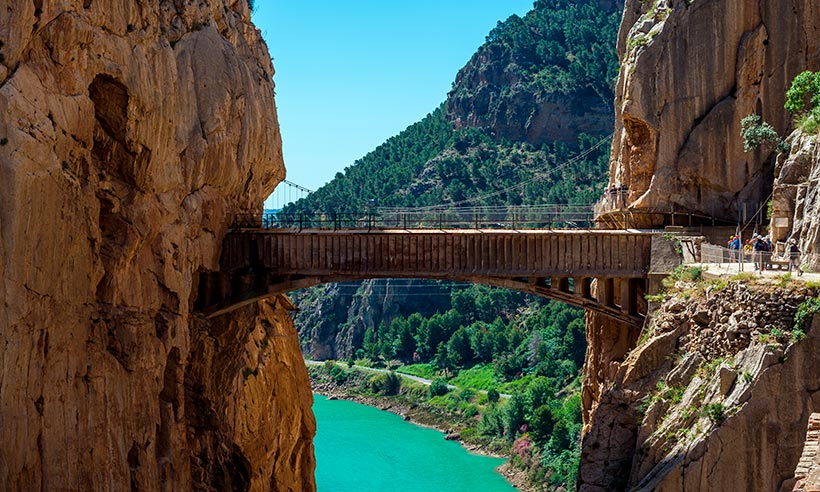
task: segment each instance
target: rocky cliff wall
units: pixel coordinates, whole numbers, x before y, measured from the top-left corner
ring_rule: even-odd
[[[674,0],[627,0],[618,42],[621,64],[616,93],[616,129],[611,158],[610,183],[629,186],[629,207],[640,210],[669,210],[673,207],[735,220],[739,204],[747,203],[750,209],[765,201],[771,189],[772,163],[770,151],[744,152],[739,135],[741,119],[750,114],[759,114],[782,134],[791,122],[784,108],[785,92],[794,76],[805,69],[820,69],[820,8],[812,0],[790,0],[786,2]]]
[[[814,271],[820,270],[820,146],[817,135],[809,135],[797,130],[788,139],[791,145],[790,153],[779,158],[776,168],[776,177],[773,190],[771,231],[774,240],[783,241],[789,239],[795,239],[802,254],[802,265]]]
[[[794,317],[800,303],[817,293],[794,281],[781,287],[778,281],[713,281],[677,284],[675,294],[662,303],[638,341],[622,360],[610,365],[606,377],[599,380],[600,400],[591,419],[608,425],[594,425],[585,437],[579,481],[579,491],[653,491],[678,492],[686,490],[755,491],[791,491],[794,469],[800,458],[808,415],[818,408],[816,353],[820,348],[820,319],[804,327],[805,337],[795,330]]]
[[[261,208],[262,199],[284,175],[269,56],[244,0],[219,0],[195,3],[176,1],[77,0],[54,3],[38,1],[0,3],[0,252],[0,442],[0,490],[184,490],[245,484],[253,490],[312,490],[312,468],[310,395],[294,332],[280,303],[249,308],[236,320],[203,321],[191,312],[199,272],[217,268],[221,239],[233,213]],[[271,428],[283,429],[270,441]]]

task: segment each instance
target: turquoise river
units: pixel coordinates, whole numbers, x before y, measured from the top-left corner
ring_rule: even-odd
[[[328,400],[323,396],[315,395],[314,411],[317,423],[315,442],[317,492],[512,492],[516,490],[493,470],[505,460],[470,454],[456,442],[444,440],[440,432],[411,424],[394,414],[352,402],[340,400]]]

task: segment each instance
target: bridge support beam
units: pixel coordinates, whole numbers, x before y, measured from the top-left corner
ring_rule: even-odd
[[[591,292],[591,281],[592,279],[584,277],[577,277],[573,279],[574,287],[574,294],[579,297],[583,299],[590,300],[592,299]]]
[[[600,304],[606,307],[615,307],[615,282],[613,278],[597,278],[597,296]]]
[[[620,282],[620,304],[623,312],[629,314],[637,314],[638,307],[637,300],[638,294],[637,283],[632,279],[622,279]]]
[[[550,279],[550,289],[556,290],[560,292],[569,292],[569,279],[565,277],[555,277]]]

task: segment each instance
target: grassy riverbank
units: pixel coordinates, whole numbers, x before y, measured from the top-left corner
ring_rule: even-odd
[[[435,428],[445,433],[445,438],[459,441],[471,452],[512,459],[499,471],[514,485],[524,491],[551,491],[561,487],[574,488],[578,457],[577,446],[574,453],[564,452],[554,456],[549,450],[568,445],[565,439],[577,440],[580,423],[579,401],[578,380],[548,399],[545,392],[550,391],[543,378],[529,378],[517,386],[510,398],[504,398],[494,389],[489,392],[468,385],[471,378],[451,379],[461,383],[450,389],[442,379],[434,380],[432,385],[416,381],[391,372],[378,372],[365,368],[330,361],[320,365],[309,365],[308,369],[315,392],[329,397],[348,399],[398,414],[416,424]],[[542,402],[551,401],[550,408]]]

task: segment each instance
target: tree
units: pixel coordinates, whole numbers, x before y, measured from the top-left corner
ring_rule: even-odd
[[[792,83],[786,94],[786,98],[785,109],[791,113],[794,114],[804,110],[811,111],[817,111],[820,106],[820,72],[804,71],[793,79]],[[806,109],[806,99],[808,98],[810,105]]]
[[[756,149],[761,146],[765,145],[770,146],[779,153],[788,152],[788,146],[770,124],[766,122],[761,122],[760,116],[756,115],[750,115],[745,117],[741,121],[741,130],[740,134],[744,145],[744,150],[748,152]]]
[[[785,107],[790,113],[798,115],[797,124],[800,129],[807,133],[817,133],[820,128],[820,72],[804,71],[794,79],[786,95],[786,100]],[[808,99],[808,106],[805,104]]]
[[[451,364],[455,367],[461,367],[472,361],[472,349],[469,336],[466,329],[462,327],[455,332],[447,343],[448,356]]]
[[[555,425],[555,418],[551,409],[548,405],[544,404],[535,409],[530,420],[530,431],[532,432],[534,440],[540,444],[546,442],[552,433]]]

